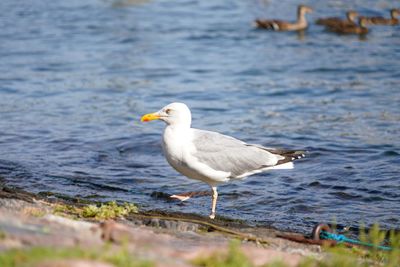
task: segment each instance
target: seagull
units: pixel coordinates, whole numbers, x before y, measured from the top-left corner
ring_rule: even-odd
[[[156,120],[163,120],[166,124],[162,138],[162,146],[164,154],[169,164],[178,172],[191,179],[202,181],[210,185],[212,192],[212,202],[210,218],[214,220],[216,213],[216,207],[218,195],[217,188],[218,185],[229,181],[241,179],[251,175],[273,169],[293,169],[293,161],[304,157],[304,151],[292,150],[282,150],[267,148],[260,145],[249,144],[235,138],[215,132],[191,128],[191,112],[185,103],[175,103],[169,104],[156,112],[143,115],[140,121],[145,122]]]

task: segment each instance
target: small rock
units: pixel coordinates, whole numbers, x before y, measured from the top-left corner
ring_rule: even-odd
[[[117,223],[114,221],[110,220],[104,222],[100,224],[101,234],[101,236],[102,240],[117,243],[119,244],[125,241],[128,241],[132,239],[132,230],[128,227],[122,224]]]

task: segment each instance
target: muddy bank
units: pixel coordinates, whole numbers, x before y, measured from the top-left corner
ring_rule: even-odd
[[[74,216],[72,212],[86,206],[91,203],[77,199],[68,199],[46,194],[33,194],[16,189],[3,186],[0,189],[0,229],[2,238],[0,238],[0,249],[3,253],[13,249],[31,248],[41,246],[55,248],[74,247],[78,246],[84,249],[103,249],[104,244],[110,244],[117,249],[122,246],[138,259],[150,262],[156,266],[193,266],[193,260],[226,251],[232,239],[239,239],[241,249],[256,266],[281,260],[289,266],[296,266],[305,256],[320,257],[320,247],[315,245],[307,245],[276,237],[285,233],[275,229],[248,226],[243,222],[222,218],[215,220],[210,220],[206,217],[193,214],[169,213],[164,211],[130,212],[122,216],[107,220]],[[85,264],[99,264],[95,262],[90,263]]]

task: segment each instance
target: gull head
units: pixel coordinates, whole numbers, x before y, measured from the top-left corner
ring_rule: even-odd
[[[189,109],[186,104],[182,103],[175,102],[168,105],[156,112],[143,115],[141,119],[142,122],[146,122],[154,120],[161,120],[165,122],[169,125],[177,126],[175,125],[190,127],[191,123],[191,113]]]

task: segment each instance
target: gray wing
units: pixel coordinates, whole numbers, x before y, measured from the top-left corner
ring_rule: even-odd
[[[263,147],[250,145],[232,137],[213,132],[194,129],[194,137],[193,142],[197,150],[194,156],[201,162],[216,170],[220,171],[231,172],[231,178],[234,178],[246,173],[250,173],[268,167],[275,166],[279,161],[284,159],[285,157],[272,153]]]

